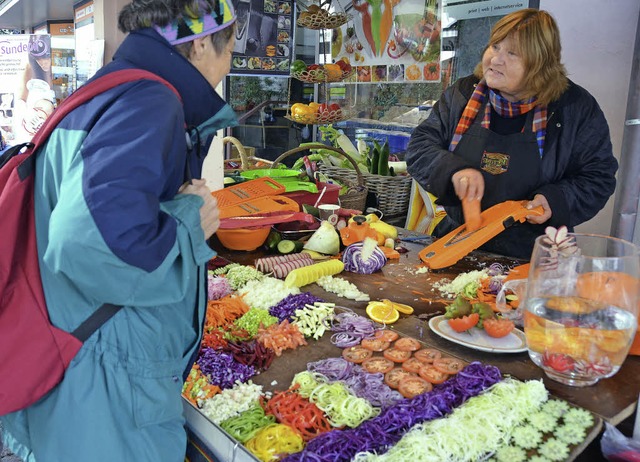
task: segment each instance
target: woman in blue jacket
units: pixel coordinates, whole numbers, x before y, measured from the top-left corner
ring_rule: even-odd
[[[26,409],[2,417],[4,444],[27,462],[112,461],[183,462],[186,444],[181,397],[182,377],[199,345],[205,310],[206,263],[214,254],[206,242],[220,224],[217,205],[201,177],[202,164],[215,131],[235,123],[234,113],[213,89],[229,71],[234,40],[235,14],[229,0],[135,0],[121,11],[118,24],[124,32],[130,32],[109,64],[99,71],[100,76],[125,68],[147,69],[175,86],[181,98],[160,82],[145,80],[123,84],[96,97],[67,116],[54,131],[37,159],[35,193],[36,229],[42,281],[52,324],[70,332],[102,304],[109,303],[123,307],[86,342],[68,369],[62,382],[42,399]]]
[[[441,237],[464,222],[461,209],[461,198],[480,198],[482,210],[507,200],[526,200],[529,208],[543,206],[544,215],[527,217],[527,222],[509,228],[487,243],[483,248],[500,254],[529,259],[535,238],[549,225],[573,227],[594,217],[615,190],[617,162],[613,155],[608,126],[603,113],[594,98],[584,89],[569,80],[561,60],[560,36],[556,23],[547,12],[534,9],[524,9],[505,16],[492,29],[488,45],[473,75],[460,79],[445,91],[428,118],[412,134],[406,157],[409,173],[425,189],[435,195],[448,214],[434,230],[435,237]]]

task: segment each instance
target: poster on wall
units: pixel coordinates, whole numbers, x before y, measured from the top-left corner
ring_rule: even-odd
[[[235,43],[231,69],[231,75],[253,74],[270,75],[289,75],[290,60],[294,49],[293,26],[293,0],[235,0],[234,5],[237,16]]]
[[[55,106],[55,94],[52,88],[52,77],[51,39],[49,35],[37,34],[28,35],[3,35],[0,39],[0,129],[3,137],[8,145],[30,141],[42,124],[53,111]]]
[[[356,67],[357,72],[351,77],[354,81],[366,83],[440,82],[441,28],[442,0],[337,0],[338,8],[342,8],[352,19],[341,27],[332,31],[331,38],[331,54],[333,61],[347,57],[351,65]]]

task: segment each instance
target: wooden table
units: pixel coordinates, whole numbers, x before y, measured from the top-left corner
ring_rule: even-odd
[[[592,386],[584,388],[570,387],[549,379],[530,359],[527,353],[506,354],[486,353],[455,344],[433,333],[428,325],[428,319],[435,315],[444,313],[444,308],[448,300],[443,299],[439,291],[434,288],[434,284],[445,279],[453,280],[459,273],[487,267],[495,262],[511,266],[523,263],[522,261],[477,251],[471,254],[450,268],[422,273],[416,271],[422,266],[417,254],[426,244],[413,242],[402,242],[409,252],[401,255],[400,260],[390,260],[382,270],[371,275],[363,275],[345,272],[339,275],[355,284],[361,291],[369,294],[372,300],[386,298],[413,306],[415,311],[411,316],[403,316],[393,327],[404,334],[420,339],[427,345],[435,347],[468,361],[479,361],[497,366],[502,372],[523,380],[542,379],[550,393],[570,403],[588,410],[613,425],[618,425],[634,413],[640,391],[640,357],[629,356],[617,374]],[[335,296],[313,284],[302,288],[328,301],[350,308],[365,316],[366,302],[356,302]],[[233,252],[222,248],[213,238],[212,244],[219,252],[220,256],[241,264],[251,264],[263,254],[259,252]],[[292,378],[294,367],[280,372],[291,377],[282,377],[281,383]],[[401,231],[400,237],[414,237],[414,233]],[[583,460],[596,460],[591,457]]]

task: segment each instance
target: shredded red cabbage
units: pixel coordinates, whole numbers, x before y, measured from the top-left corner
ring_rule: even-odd
[[[296,310],[304,308],[306,304],[312,305],[316,302],[323,302],[324,300],[308,292],[303,292],[299,294],[291,294],[287,296],[275,305],[269,309],[269,314],[278,318],[280,322],[287,320],[291,322],[293,321],[293,316]]]
[[[208,377],[211,384],[216,385],[223,389],[232,388],[236,381],[246,382],[250,378],[255,375],[255,369],[253,366],[241,364],[234,360],[231,354],[226,353],[209,348],[203,348],[200,353],[197,363],[200,367],[201,372]]]
[[[365,422],[353,429],[341,430],[333,430],[313,438],[301,452],[285,457],[282,462],[321,461],[349,461],[360,451],[375,451],[379,454],[386,452],[391,446],[397,443],[404,433],[416,424],[436,419],[447,415],[471,397],[476,395],[503,379],[500,372],[495,366],[473,362],[443,384],[436,386],[433,390],[410,399],[403,399],[382,411],[380,415]]]

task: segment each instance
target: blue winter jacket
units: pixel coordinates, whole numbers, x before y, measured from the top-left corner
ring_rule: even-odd
[[[200,178],[203,160],[216,129],[232,125],[236,119],[230,107],[217,95],[202,75],[151,28],[128,35],[111,62],[98,72],[100,76],[124,68],[142,68],[163,77],[179,91],[182,101],[165,85],[152,81],[129,82],[98,96],[66,117],[53,133],[37,159],[35,201],[37,238],[43,285],[51,319],[55,325],[71,332],[102,303],[124,305],[120,312],[87,341],[73,361],[62,383],[32,407],[3,417],[5,444],[26,461],[48,462],[93,461],[161,461],[182,462],[186,445],[181,399],[182,375],[199,343],[206,305],[206,263],[214,254],[204,240],[199,211],[203,199],[193,195],[176,195],[188,175]]]

